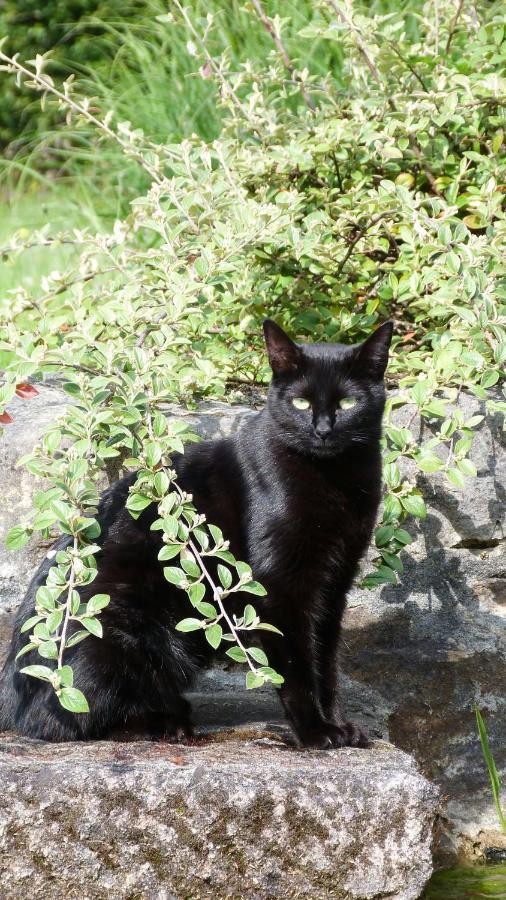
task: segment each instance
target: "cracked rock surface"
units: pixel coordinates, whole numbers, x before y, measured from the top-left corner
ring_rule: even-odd
[[[370,592],[356,588],[351,592],[346,616],[342,654],[343,700],[350,716],[365,724],[372,736],[387,739],[416,758],[424,774],[441,787],[445,801],[439,825],[439,860],[479,857],[486,846],[506,846],[506,839],[499,830],[475,724],[473,706],[477,702],[484,715],[499,772],[506,771],[506,569],[504,527],[506,457],[499,415],[487,415],[477,432],[471,455],[478,468],[478,479],[467,479],[464,490],[450,487],[441,475],[417,476],[430,506],[427,520],[410,520],[408,527],[415,540],[404,553],[405,571],[398,584]],[[14,418],[0,446],[1,532],[19,521],[28,509],[36,481],[30,474],[14,468],[17,458],[31,449],[46,424],[62,413],[68,399],[55,384],[40,387],[40,395],[30,402],[15,400],[9,408]],[[212,673],[203,677],[192,698],[203,730],[249,724],[261,729],[263,723],[283,723],[275,696],[260,692],[237,693],[243,677],[235,673]],[[0,546],[0,659],[9,637],[13,613],[33,570],[47,549],[33,544],[14,554]],[[210,437],[236,430],[251,410],[219,404],[203,404],[196,413],[183,413],[203,436]],[[476,399],[462,394],[459,400],[467,418],[484,410]],[[398,425],[405,425],[412,411],[408,408],[398,412]],[[414,421],[411,427],[419,434],[423,423]]]

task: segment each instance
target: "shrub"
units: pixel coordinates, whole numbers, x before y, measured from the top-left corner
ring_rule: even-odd
[[[418,43],[406,37],[402,15],[366,18],[336,0],[315,4],[315,17],[300,39],[336,42],[346,54],[347,91],[294,66],[284,48],[281,21],[271,22],[277,40],[265,64],[229,68],[226,54],[216,57],[208,50],[208,37],[175,0],[200,59],[200,77],[217,79],[225,124],[220,138],[209,143],[195,137],[177,143],[158,143],[108,112],[92,113],[87,102],[74,96],[70,82],[57,90],[39,58],[34,72],[1,53],[5,67],[62,108],[74,123],[90,123],[148,175],[150,188],[132,202],[130,213],[105,235],[80,231],[58,238],[41,231],[24,242],[14,237],[4,254],[30,253],[29,246],[71,241],[80,252],[75,268],[46,277],[40,294],[21,288],[4,300],[2,317],[7,337],[0,345],[0,363],[6,371],[0,400],[7,404],[19,385],[57,370],[75,402],[62,422],[50,429],[25,465],[49,480],[49,487],[36,495],[34,517],[9,533],[9,546],[21,546],[34,531],[62,531],[71,537],[71,548],[57,555],[47,585],[37,596],[36,618],[24,626],[33,633],[26,648],[57,662],[42,673],[59,691],[72,686],[64,659],[66,623],[77,618],[85,632],[100,633],[101,595],[83,610],[74,587],[94,578],[96,483],[110,458],[121,457],[125,467],[140,470],[127,505],[134,516],[150,502],[158,502],[165,545],[161,557],[168,579],[186,589],[197,614],[181,628],[203,628],[214,647],[224,638],[239,641],[228,653],[250,663],[249,686],[279,677],[246,651],[239,632],[260,623],[249,605],[235,630],[221,601],[241,583],[250,584],[250,570],[231,559],[218,531],[205,527],[175,483],[169,460],[186,436],[179,426],[168,426],[160,410],[168,400],[191,404],[202,397],[220,398],[265,381],[268,375],[259,340],[260,322],[268,314],[300,338],[349,342],[363,339],[384,317],[396,320],[396,336],[389,377],[392,388],[385,421],[385,498],[382,520],[375,531],[377,558],[363,585],[371,587],[394,581],[402,570],[401,549],[412,540],[403,526],[408,516],[425,517],[427,507],[418,487],[403,475],[402,464],[407,458],[425,473],[440,472],[456,487],[477,473],[467,456],[482,415],[465,420],[457,404],[460,393],[468,390],[494,410],[506,408],[490,391],[499,382],[506,356],[504,323],[505,225],[503,188],[505,159],[501,107],[506,93],[504,28],[493,8],[483,23],[465,3],[440,2],[437,28],[428,6],[420,17]],[[205,598],[202,559],[207,554],[222,555],[221,586],[212,586],[213,610]],[[418,412],[430,426],[429,436],[417,444],[410,426]],[[410,409],[405,428],[393,427],[390,412],[401,405]]]

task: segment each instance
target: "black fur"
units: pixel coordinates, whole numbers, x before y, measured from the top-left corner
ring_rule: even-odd
[[[280,696],[300,745],[321,748],[367,744],[361,729],[343,719],[337,697],[337,651],[346,595],[372,532],[381,492],[380,433],[385,399],[383,378],[392,331],[390,322],[382,326],[361,346],[333,344],[295,345],[275,323],[267,319],[264,329],[273,376],[266,408],[248,421],[236,436],[192,445],[174,461],[182,488],[192,493],[197,509],[222,528],[236,558],[249,561],[255,577],[267,587],[267,597],[253,599],[264,620],[278,626],[284,637],[261,632],[261,640],[272,666],[286,678]],[[16,618],[11,649],[0,681],[0,728],[52,741],[103,738],[124,727],[174,739],[191,735],[190,708],[181,693],[190,686],[196,669],[209,664],[211,651],[200,632],[182,634],[173,630],[176,622],[190,613],[187,595],[165,581],[157,555],[160,545],[159,532],[149,531],[156,511],[149,508],[135,521],[123,507],[134,475],[120,481],[103,495],[97,517],[102,527],[97,579],[82,592],[83,599],[96,593],[111,593],[111,604],[101,613],[104,639],[90,637],[69,650],[65,661],[73,667],[75,684],[87,695],[91,713],[75,715],[62,709],[47,683],[19,674],[19,667],[40,660],[26,656],[17,662],[14,657],[25,641],[19,627],[33,612],[35,590],[45,582],[51,562],[45,560],[33,580]],[[340,410],[339,399],[352,396],[357,400],[353,409]],[[294,408],[292,398],[304,398],[312,404],[306,411]]]

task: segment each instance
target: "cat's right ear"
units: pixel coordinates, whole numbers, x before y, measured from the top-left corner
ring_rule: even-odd
[[[297,346],[280,327],[272,320],[266,319],[263,324],[264,335],[266,344],[269,361],[274,374],[288,374],[295,371],[299,366],[301,354]]]

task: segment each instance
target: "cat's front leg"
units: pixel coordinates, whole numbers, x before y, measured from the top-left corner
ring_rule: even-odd
[[[268,603],[264,617],[283,632],[283,637],[263,632],[261,640],[271,666],[284,677],[284,681],[279,690],[280,698],[295,735],[296,741],[299,747],[318,749],[330,749],[344,746],[348,741],[344,739],[341,727],[325,718],[320,702],[317,665],[317,646],[312,625],[306,613],[294,608],[293,603],[288,606],[278,604]]]
[[[324,615],[320,617],[317,627],[317,638],[319,653],[317,680],[317,687],[320,704],[324,718],[338,729],[336,733],[336,740],[341,740],[340,746],[348,746],[366,748],[369,744],[368,737],[364,730],[355,722],[346,720],[342,713],[339,692],[339,648],[341,628],[341,621],[345,606],[345,596],[336,602],[335,597],[329,605]]]

